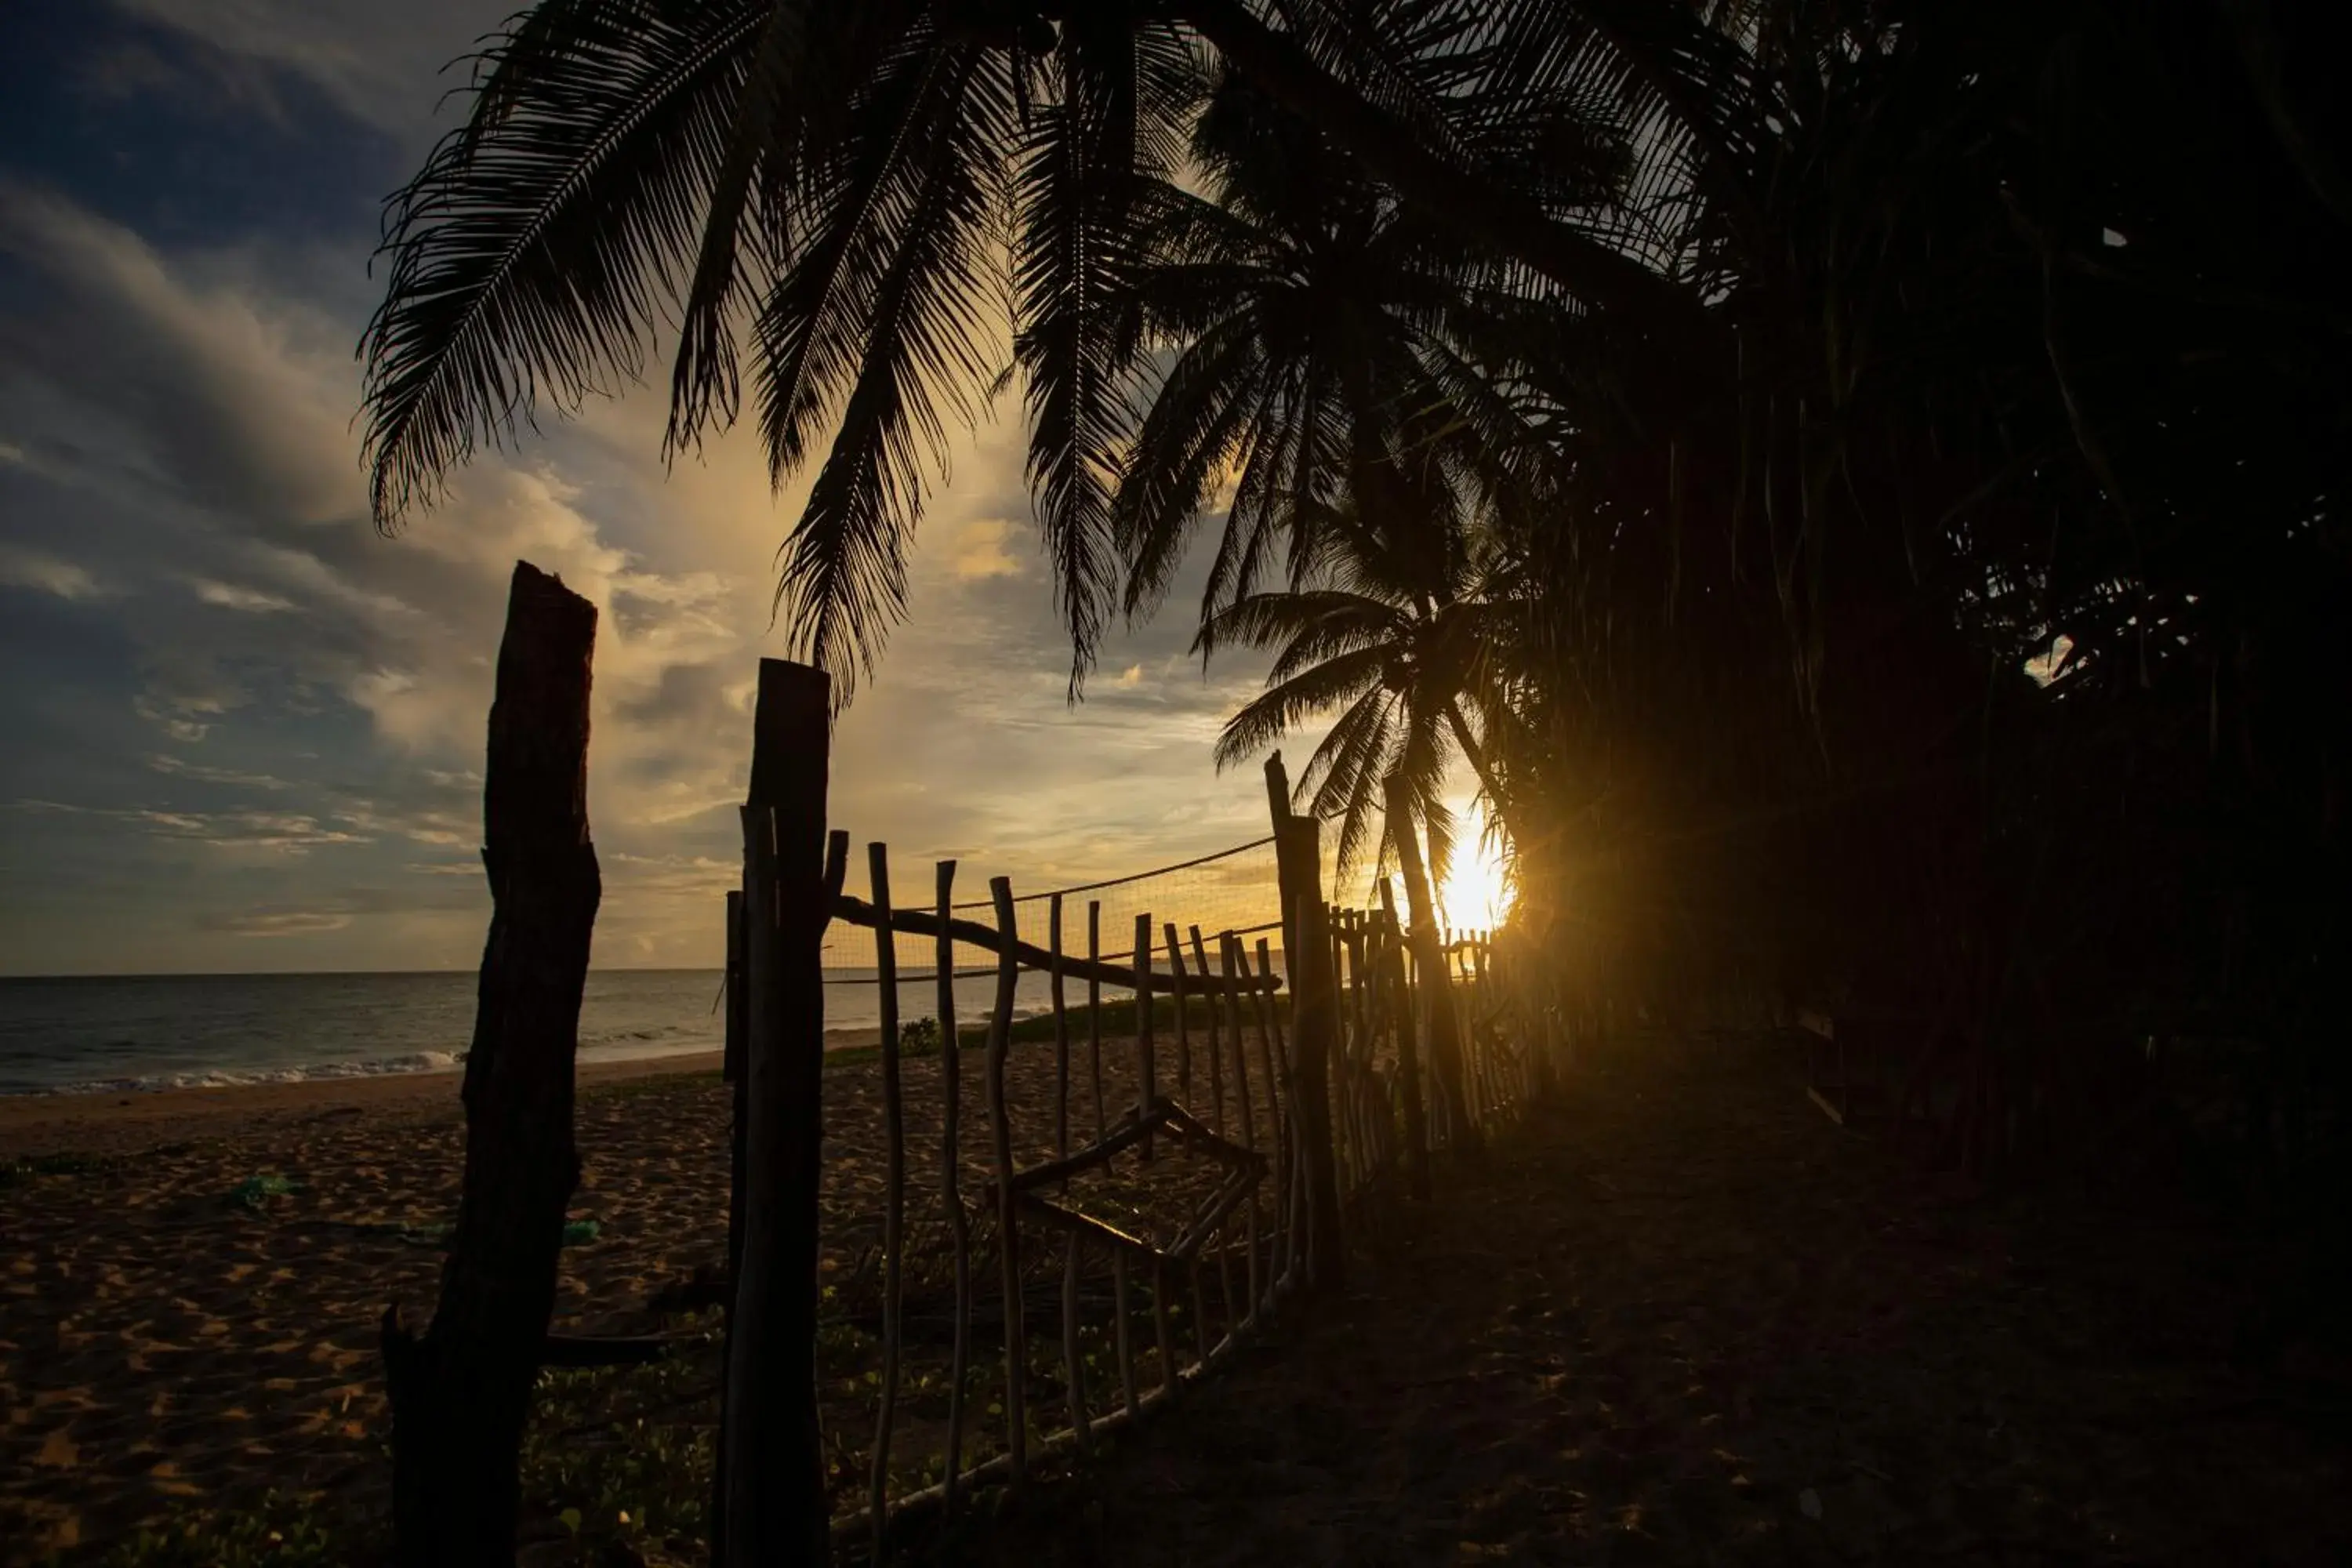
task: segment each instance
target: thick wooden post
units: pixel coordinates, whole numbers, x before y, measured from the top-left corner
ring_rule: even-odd
[[[1307,1258],[1310,1279],[1318,1292],[1338,1291],[1344,1282],[1346,1258],[1329,1087],[1337,1034],[1337,989],[1332,977],[1325,911],[1310,889],[1297,898],[1294,918],[1305,948],[1293,975],[1295,1117],[1306,1185]],[[1319,852],[1319,823],[1301,817],[1285,826],[1297,855],[1311,867]]]
[[[1307,1258],[1310,1280],[1317,1291],[1337,1291],[1344,1282],[1346,1258],[1329,1095],[1329,1076],[1338,1041],[1338,988],[1331,958],[1331,940],[1320,889],[1319,822],[1290,814],[1286,779],[1278,752],[1270,756],[1265,767],[1276,840],[1277,874],[1284,902],[1285,963],[1292,991],[1294,1123],[1306,1188]]]
[[[723,1561],[732,1568],[823,1564],[828,1561],[829,1522],[816,1402],[815,1366],[823,1036],[822,940],[831,912],[826,880],[825,802],[829,752],[830,682],[824,671],[783,660],[761,660],[749,803],[744,809],[750,1033],[746,1060],[746,1173],[742,1255],[729,1320],[725,1376]]]
[[[1286,971],[1292,992],[1291,1056],[1293,1153],[1305,1198],[1298,1216],[1306,1230],[1305,1256],[1310,1280],[1317,1289],[1337,1289],[1343,1280],[1345,1259],[1328,1082],[1338,1028],[1336,981],[1330,967],[1330,942],[1320,889],[1319,823],[1291,814],[1286,773],[1278,750],[1268,756],[1265,770],[1276,846],[1278,883],[1282,896]]]
[[[740,1260],[747,1078],[745,1067],[749,1031],[749,1003],[743,892],[737,889],[726,894],[725,1033],[721,1079],[731,1088],[730,1227],[726,1278],[730,1287]]]
[[[1296,895],[1291,878],[1292,868],[1284,858],[1281,836],[1285,825],[1293,819],[1286,773],[1279,750],[1270,752],[1264,767],[1271,819],[1276,840],[1277,868],[1281,909],[1280,915],[1286,973],[1295,963],[1301,947],[1294,924]]]
[[[494,902],[463,1087],[467,1130],[463,1190],[434,1319],[420,1340],[387,1308],[381,1335],[391,1401],[395,1560],[408,1568],[465,1568],[513,1562],[520,1447],[552,1304],[564,1212],[580,1176],[573,1131],[573,1082],[579,1010],[602,884],[584,806],[595,607],[553,577],[519,562],[513,574],[488,727],[483,856]]]
[[[735,1281],[740,1274],[745,1207],[746,1140],[749,1111],[747,1061],[750,1019],[745,894],[740,888],[726,893],[725,1034],[721,1080],[730,1089],[729,1232],[724,1278],[727,1309],[731,1313]],[[722,1378],[719,1392],[719,1415],[712,1470],[710,1561],[715,1568],[723,1568],[725,1490],[728,1469],[726,1452],[726,1384]]]
[[[1436,921],[1431,888],[1402,780],[1392,775],[1386,785],[1389,819],[1406,885],[1411,941],[1425,1012],[1432,1068],[1440,1093],[1444,1097],[1454,1146],[1475,1155],[1480,1147],[1480,1134],[1468,1097],[1458,1016],[1448,982],[1449,966]]]

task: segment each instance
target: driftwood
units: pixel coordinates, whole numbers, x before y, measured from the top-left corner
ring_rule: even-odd
[[[388,1308],[381,1333],[393,1418],[394,1558],[408,1568],[460,1568],[512,1562],[519,1500],[518,1461],[530,1390],[546,1347],[565,1211],[579,1177],[572,1114],[578,1015],[602,885],[584,807],[595,608],[555,578],[519,562],[513,575],[488,728],[483,857],[494,903],[463,1088],[467,1131],[462,1196],[432,1322],[420,1339]]]

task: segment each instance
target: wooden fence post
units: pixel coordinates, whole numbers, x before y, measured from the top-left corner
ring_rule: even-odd
[[[721,1079],[731,1088],[730,1225],[726,1280],[730,1289],[740,1264],[742,1224],[747,1077],[745,1066],[749,1029],[749,1005],[744,893],[739,889],[726,893],[725,1033]]]
[[[1337,1291],[1344,1282],[1346,1262],[1328,1086],[1337,1033],[1337,994],[1330,958],[1330,940],[1320,890],[1319,822],[1290,814],[1286,778],[1278,751],[1265,764],[1270,802],[1274,805],[1278,880],[1284,901],[1285,963],[1292,991],[1293,1121],[1306,1183],[1307,1260],[1310,1280],[1318,1291]]]
[[[750,1018],[745,894],[740,888],[726,893],[725,1034],[721,1079],[730,1089],[729,1237],[722,1281],[724,1310],[731,1316],[735,1282],[740,1275],[745,1207],[746,1141],[749,1112],[747,1060]],[[726,1442],[726,1384],[722,1377],[719,1391],[719,1413],[711,1477],[710,1560],[715,1568],[724,1568],[725,1485],[728,1471]]]
[[[880,1029],[879,1049],[885,1118],[886,1164],[883,1255],[883,1363],[869,1468],[868,1510],[874,1537],[873,1562],[883,1562],[886,1546],[888,1465],[901,1372],[905,1184],[905,1156],[896,944],[886,844],[875,841],[868,846],[870,893],[876,915],[877,991]]]
[[[1022,1286],[1017,1205],[1013,1188],[1013,1166],[1005,1081],[1006,1062],[1019,975],[1016,910],[1009,878],[999,876],[990,881],[1000,941],[997,987],[987,1038],[986,1076],[1003,1299],[1006,1387],[1003,1401],[1012,1485],[1017,1491],[1026,1481],[1026,1341]]]
[[[1447,1103],[1451,1135],[1458,1148],[1475,1156],[1480,1148],[1480,1134],[1469,1100],[1459,1020],[1448,982],[1449,963],[1438,929],[1431,889],[1403,781],[1391,774],[1386,784],[1388,813],[1406,885],[1411,941],[1428,1024],[1427,1037],[1433,1077]]]
[[[1154,1037],[1151,917],[1148,911],[1135,916],[1132,963],[1136,983],[1136,1065],[1137,1092],[1136,1113],[1139,1119],[1149,1117],[1158,1096]],[[1148,1164],[1155,1158],[1154,1141],[1149,1131],[1140,1142],[1140,1160]]]
[[[1431,1194],[1428,1163],[1428,1139],[1416,1013],[1407,979],[1392,889],[1388,877],[1379,878],[1382,921],[1381,973],[1374,981],[1388,991],[1398,1033],[1398,1067],[1402,1113],[1407,1184],[1412,1198],[1426,1201]]]
[[[942,1106],[942,1208],[950,1232],[953,1267],[953,1300],[950,1394],[942,1485],[944,1511],[952,1517],[960,1499],[971,1320],[970,1227],[960,1189],[961,1134],[961,1040],[955,1008],[953,939],[950,931],[956,860],[945,859],[935,864],[935,901],[937,920],[935,960]]]
[[[723,1562],[731,1568],[790,1564],[816,1568],[829,1560],[829,1522],[816,1402],[815,1353],[824,1010],[820,948],[830,913],[825,808],[830,724],[830,681],[823,670],[779,660],[761,659],[746,832],[747,970],[751,1025],[747,1052],[746,1197],[741,1262],[729,1319],[725,1377]]]
[[[384,1312],[381,1342],[393,1407],[394,1557],[409,1568],[468,1568],[513,1561],[520,1441],[552,1306],[564,1213],[580,1174],[573,1131],[573,1082],[580,1004],[602,885],[584,807],[595,607],[551,576],[518,562],[513,575],[488,728],[483,857],[494,901],[463,1089],[467,1130],[463,1191],[434,1318],[421,1339],[411,1334],[394,1306]]]

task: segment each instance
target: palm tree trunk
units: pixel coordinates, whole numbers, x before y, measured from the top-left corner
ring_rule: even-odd
[[[1497,816],[1515,844],[1521,841],[1517,820],[1508,797],[1496,778],[1482,746],[1469,729],[1456,701],[1450,701],[1445,705],[1444,715],[1454,738],[1478,778]]]
[[[1432,889],[1410,810],[1410,793],[1400,775],[1391,773],[1385,784],[1387,806],[1407,889],[1410,941],[1427,1010],[1427,1036],[1433,1072],[1446,1106],[1451,1136],[1464,1152],[1476,1158],[1482,1148],[1480,1131],[1472,1117],[1459,1019],[1452,995]]]

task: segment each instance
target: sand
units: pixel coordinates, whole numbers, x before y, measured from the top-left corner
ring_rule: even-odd
[[[114,1540],[196,1505],[241,1505],[271,1488],[379,1503],[386,1476],[377,1321],[390,1302],[420,1325],[429,1318],[443,1255],[423,1230],[454,1216],[462,1164],[460,1074],[450,1072],[121,1096],[47,1097],[0,1102],[0,1164],[29,1159],[0,1193],[0,1564]],[[730,1098],[715,1056],[584,1067],[575,1124],[584,1174],[569,1213],[599,1234],[563,1251],[554,1327],[575,1333],[646,1333],[680,1326],[669,1304],[725,1253]],[[877,1077],[871,1031],[832,1031],[829,1044],[845,1053],[826,1074],[825,1268],[845,1310],[871,1297],[884,1155]],[[940,1062],[906,1062],[911,1234],[939,1234]],[[1053,1049],[1020,1047],[1008,1074],[1021,1163],[1052,1153]],[[870,1420],[870,1338],[850,1334],[828,1373],[828,1424],[844,1429]],[[977,1194],[989,1165],[981,1051],[963,1051],[962,1182]],[[1171,1229],[1210,1172],[1200,1163],[1155,1187],[1157,1211],[1134,1216],[1138,1229]],[[900,1431],[910,1465],[940,1428],[931,1403],[910,1396]],[[236,1202],[238,1185],[264,1173],[284,1176],[299,1190]],[[1116,1048],[1105,1072],[1111,1116],[1134,1095]],[[910,1373],[938,1358],[929,1345],[910,1349]],[[1076,1138],[1092,1131],[1082,1089]],[[969,1452],[992,1451],[976,1430]],[[909,1299],[927,1288],[911,1269]]]
[[[1461,1563],[2336,1563],[2352,1559],[2352,1477],[2344,1443],[2352,1379],[2304,1348],[2261,1370],[2233,1363],[2231,1341],[2259,1276],[2229,1225],[2153,1224],[2126,1205],[1990,1197],[1941,1188],[1811,1110],[1784,1047],[1648,1043],[1640,1055],[1588,1066],[1568,1101],[1499,1142],[1487,1171],[1445,1170],[1436,1204],[1397,1219],[1363,1256],[1348,1296],[1285,1328],[1088,1472],[1045,1482],[1025,1506],[946,1547],[945,1562],[1194,1566]],[[11,1151],[93,1150],[95,1166],[20,1177],[0,1190],[0,1563],[108,1541],[193,1503],[242,1504],[272,1486],[380,1508],[386,1470],[374,1321],[387,1300],[426,1312],[441,1255],[393,1228],[446,1218],[455,1202],[460,1131],[453,1078],[201,1092],[169,1117],[144,1104],[12,1109]],[[725,1089],[667,1063],[661,1075],[590,1074],[578,1112],[585,1178],[572,1210],[602,1233],[564,1253],[558,1324],[592,1332],[676,1326],[655,1301],[723,1249]],[[872,1066],[846,1061],[828,1076],[827,1276],[856,1295],[879,1161]],[[837,1484],[852,1486],[870,1396],[829,1361],[824,1420],[846,1446]],[[709,1357],[654,1419],[708,1435]],[[265,1169],[303,1184],[250,1212],[226,1194]],[[1015,1098],[1033,1110],[1052,1063],[1048,1048],[1015,1054]],[[919,1447],[937,1402],[910,1397],[900,1432]],[[908,1063],[911,1102],[937,1100],[937,1063]],[[572,1561],[536,1514],[531,1561]],[[1014,1126],[1025,1160],[1052,1132],[1026,1110]],[[932,1147],[937,1121],[909,1119],[919,1148]]]
[[[1121,1568],[1384,1568],[1474,1563],[1590,1564],[2340,1564],[2352,1561],[2352,1369],[2302,1345],[2267,1370],[2233,1363],[2234,1331],[2263,1279],[2249,1237],[2225,1218],[2154,1217],[2134,1193],[1984,1194],[1949,1184],[1828,1123],[1804,1100],[1794,1052],[1768,1043],[1689,1047],[1646,1040],[1627,1058],[1586,1068],[1569,1100],[1503,1142],[1488,1173],[1456,1173],[1436,1205],[1402,1221],[1312,1327],[1257,1352],[1108,1465],[1046,1489],[1013,1523],[951,1549],[952,1561],[1003,1568],[1119,1563]]]
[[[30,1097],[0,1101],[0,1161],[37,1157],[47,1169],[0,1188],[0,1226],[8,1273],[0,1304],[0,1562],[33,1561],[48,1550],[111,1540],[186,1501],[249,1494],[258,1478],[283,1488],[337,1488],[377,1463],[371,1426],[383,1417],[374,1323],[387,1300],[428,1312],[442,1254],[402,1239],[392,1227],[446,1221],[453,1212],[463,1137],[458,1073],[446,1072],[114,1096]],[[656,1152],[653,1129],[621,1131],[625,1101],[598,1099],[599,1089],[663,1074],[687,1103],[719,1098],[717,1058],[614,1064],[583,1070],[582,1142],[594,1151],[577,1212],[639,1222],[651,1194],[676,1185],[725,1188],[724,1164],[704,1149]],[[569,1260],[565,1293],[568,1309],[667,1264],[668,1253],[605,1261],[585,1251]],[[282,1173],[303,1189],[249,1211],[228,1196],[240,1182],[261,1172]],[[679,1258],[698,1256],[695,1226],[677,1244]],[[614,1148],[629,1148],[627,1174],[616,1180]]]

